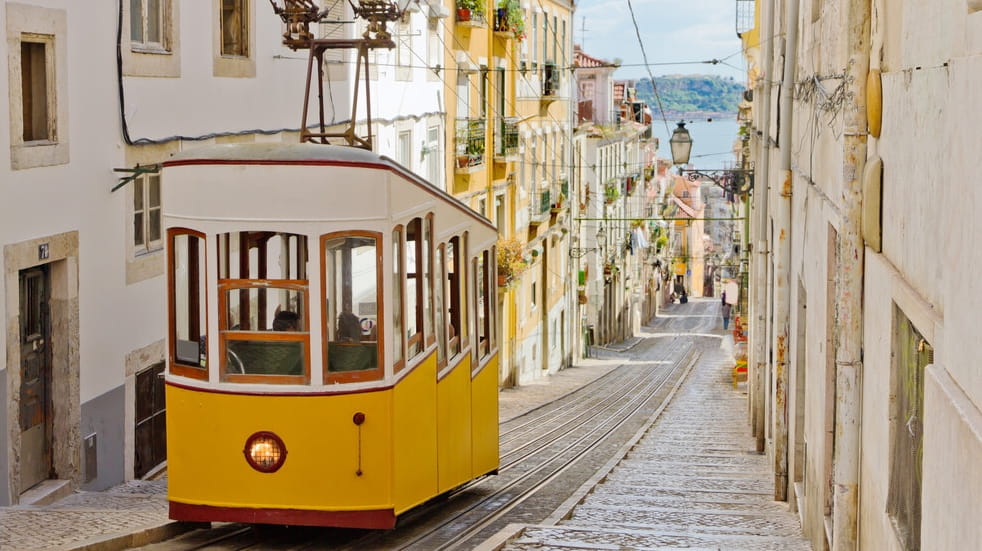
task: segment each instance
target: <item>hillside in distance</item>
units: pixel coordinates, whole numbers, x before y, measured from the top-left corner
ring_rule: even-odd
[[[685,115],[694,115],[735,116],[745,88],[744,84],[736,81],[731,77],[722,77],[714,75],[669,75],[654,78],[661,100],[662,107],[669,118]],[[658,103],[654,97],[649,79],[645,78],[638,81],[637,88],[638,97],[650,106],[655,118],[659,118]]]

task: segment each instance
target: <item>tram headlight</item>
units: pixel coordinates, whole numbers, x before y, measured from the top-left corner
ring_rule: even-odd
[[[246,440],[245,447],[243,451],[245,458],[249,465],[258,471],[266,473],[276,472],[285,462],[287,451],[282,439],[274,433],[266,431],[261,431],[253,434]]]

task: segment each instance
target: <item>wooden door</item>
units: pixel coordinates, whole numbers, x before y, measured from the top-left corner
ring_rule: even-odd
[[[21,434],[21,491],[26,490],[49,478],[52,471],[51,374],[49,306],[50,282],[47,267],[41,267],[22,271],[20,275],[20,313],[21,376],[19,417]]]
[[[160,362],[136,374],[136,404],[134,477],[141,478],[166,459],[166,412],[164,396],[164,362]]]

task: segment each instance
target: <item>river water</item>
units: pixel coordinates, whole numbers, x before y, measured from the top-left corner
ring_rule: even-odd
[[[686,127],[689,131],[693,144],[689,162],[694,168],[709,169],[732,168],[736,162],[736,158],[733,153],[733,146],[738,137],[737,134],[739,127],[735,117],[727,118],[713,118],[711,122],[704,119],[691,121],[686,118]],[[666,159],[671,160],[671,150],[669,144],[670,134],[677,126],[677,120],[668,120],[669,133],[667,135],[664,121],[657,119],[652,122],[653,136],[659,138],[659,156]]]

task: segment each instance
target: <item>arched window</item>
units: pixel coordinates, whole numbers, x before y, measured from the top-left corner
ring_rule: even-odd
[[[325,319],[327,382],[347,382],[378,379],[384,375],[380,353],[380,341],[382,313],[380,288],[381,262],[381,237],[378,233],[359,233],[322,236],[324,298],[322,303]]]
[[[207,380],[206,358],[207,354],[205,267],[205,236],[201,233],[185,229],[170,229],[168,233],[169,356],[170,370],[173,374]]]

